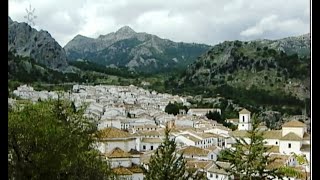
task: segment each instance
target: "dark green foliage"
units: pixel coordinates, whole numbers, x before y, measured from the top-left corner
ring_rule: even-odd
[[[187,113],[188,109],[188,108],[181,103],[174,102],[174,103],[169,102],[169,103],[165,108],[165,112],[169,113],[167,114],[171,114],[175,115],[179,114],[179,110],[182,109],[186,111]]]
[[[26,104],[23,109],[12,109],[8,115],[8,173],[9,179],[102,179],[111,179],[112,174],[107,163],[101,159],[99,153],[91,146],[94,141],[92,134],[96,131],[95,125],[83,117],[83,110],[74,112],[70,102],[62,101],[43,101],[36,104]]]
[[[138,74],[136,72],[130,71],[126,68],[125,67],[115,68],[108,68],[102,65],[87,61],[70,61],[69,64],[78,68],[85,71],[93,71],[103,73],[105,74],[118,76],[128,78],[134,78],[138,77]]]
[[[293,106],[294,105],[301,108],[303,106],[303,102],[292,96],[288,95],[283,95],[283,93],[281,93],[273,92],[273,94],[267,91],[258,89],[256,87],[252,87],[248,90],[241,88],[234,88],[228,85],[224,85],[217,88],[216,92],[226,97],[231,99],[235,99],[244,104],[254,105],[258,104],[263,105],[272,105],[276,106],[283,105]]]
[[[166,125],[165,133],[165,137],[164,141],[157,149],[153,155],[152,155],[148,164],[148,168],[145,172],[145,180],[179,180],[198,179],[206,179],[203,174],[198,173],[190,171],[186,168],[186,161],[181,153],[179,156],[176,152],[176,144],[174,139],[170,139],[170,134],[169,136],[170,130]]]
[[[222,113],[223,114],[221,114],[216,111],[215,112],[209,111],[210,112],[206,114],[206,117],[209,119],[214,120],[226,127],[230,128],[230,129],[234,130],[238,127],[230,123],[226,122],[226,119],[229,118],[233,118],[238,116],[238,113],[232,109],[226,104],[224,104],[228,102],[224,100],[220,103],[219,108],[221,109]],[[209,105],[210,107],[212,106],[210,105]],[[202,105],[201,107],[203,107]]]
[[[11,51],[8,51],[8,80],[12,81],[16,81],[25,83],[40,82],[54,83],[77,82],[82,82],[85,80],[81,76],[75,73],[64,73],[47,68],[43,65],[36,63],[34,59],[27,57],[23,57],[18,55],[14,55]]]
[[[165,112],[169,113],[167,114],[171,114],[175,115],[179,114],[179,108],[177,104],[169,102],[169,103],[165,108]]]
[[[215,111],[214,112],[210,111],[208,111],[210,112],[206,114],[206,117],[209,119],[215,120],[219,123],[223,123],[224,121],[221,116],[219,112]]]

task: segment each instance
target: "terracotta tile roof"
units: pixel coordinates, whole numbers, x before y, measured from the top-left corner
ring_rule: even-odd
[[[207,149],[211,151],[213,151],[219,147],[217,146],[213,145],[206,148]]]
[[[248,137],[249,134],[248,134],[246,130],[234,130],[236,131],[232,131],[231,134],[232,136],[239,137]]]
[[[130,153],[132,155],[139,155],[143,154],[143,153],[135,149],[129,149],[131,150],[127,153]]]
[[[200,148],[193,146],[188,146],[186,147],[179,150],[178,149],[178,153],[183,153],[184,155],[193,156],[193,155],[196,156],[207,156],[210,151],[205,149]]]
[[[264,133],[263,137],[266,139],[280,139],[282,136],[282,130],[272,130],[268,131],[264,131]]]
[[[153,150],[151,151],[145,152],[142,156],[141,154],[140,161],[145,164],[149,163],[151,156],[154,154],[155,150]]]
[[[103,129],[99,131],[97,132],[99,133],[97,133],[100,138],[128,138],[132,136],[127,132],[121,130],[117,128],[112,127],[108,127],[108,128]]]
[[[109,153],[107,155],[108,158],[124,158],[131,157],[131,154],[127,152],[124,151],[118,147],[115,148]]]
[[[231,129],[226,127],[221,124],[220,126],[219,124],[213,128],[224,130],[231,132],[232,130]]]
[[[225,175],[229,174],[222,168],[231,168],[230,167],[230,163],[218,161],[216,162],[219,166],[223,167],[221,168],[218,167],[218,166],[214,164],[209,168],[206,170],[209,172],[220,174],[224,174]]]
[[[187,134],[182,134],[180,135],[195,142],[197,142],[202,141],[202,140],[194,136]]]
[[[303,123],[297,120],[292,120],[288,122],[287,122],[282,125],[282,127],[306,127],[306,124]]]
[[[268,145],[264,145],[267,147],[271,147],[272,148],[268,150],[268,152],[277,153],[279,153],[279,146]]]
[[[141,142],[148,143],[161,143],[164,141],[162,139],[158,138],[142,138]]]
[[[190,169],[190,168],[201,169],[205,169],[207,166],[212,164],[212,161],[204,161],[200,160],[188,159],[186,163],[186,167]]]
[[[238,113],[241,114],[250,114],[251,112],[244,108],[245,109],[243,109]]]
[[[300,147],[300,151],[306,152],[310,152],[311,151],[310,146],[310,144],[303,144],[301,148]]]
[[[291,155],[284,155],[276,154],[272,154],[271,153],[270,158],[273,158],[271,159],[275,158],[275,161],[267,165],[267,169],[270,169],[277,168],[285,166],[286,162],[289,160],[290,156]]]
[[[126,168],[133,173],[143,173],[143,169],[139,166],[136,165]]]
[[[216,134],[212,133],[197,133],[197,135],[203,138],[215,138],[220,137]]]
[[[303,140],[310,140],[310,134],[306,132],[305,132],[303,136]]]
[[[113,168],[112,170],[115,174],[120,175],[132,175],[133,173],[128,169],[124,167],[116,167],[118,168]]]
[[[296,141],[300,141],[303,139],[294,133],[292,132],[291,132],[289,133],[284,136],[279,139],[281,140],[285,140]]]

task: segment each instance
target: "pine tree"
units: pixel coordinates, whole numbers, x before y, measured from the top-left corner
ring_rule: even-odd
[[[200,175],[200,173],[190,173],[186,167],[186,161],[183,156],[183,154],[180,155],[176,154],[176,144],[174,139],[170,139],[169,135],[170,131],[167,125],[166,127],[165,132],[165,138],[163,143],[159,146],[154,155],[152,155],[149,163],[148,164],[148,168],[145,173],[145,179],[148,180],[186,180],[190,178],[193,179],[203,179],[204,177]]]
[[[253,116],[252,126],[251,130],[247,131],[249,142],[247,142],[244,138],[240,137],[234,138],[235,140],[234,148],[227,149],[223,152],[219,158],[232,164],[228,168],[222,167],[217,164],[216,165],[235,177],[239,177],[241,180],[266,179],[271,177],[274,178],[276,177],[281,179],[283,176],[294,174],[298,175],[299,173],[294,169],[290,167],[286,167],[286,170],[279,168],[268,168],[268,165],[272,164],[276,159],[271,157],[269,151],[271,147],[264,146],[263,131],[259,130],[258,125],[261,123],[256,118],[256,116]]]

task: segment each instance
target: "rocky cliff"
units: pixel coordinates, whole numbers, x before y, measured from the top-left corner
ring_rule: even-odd
[[[68,66],[66,54],[64,50],[47,31],[42,30],[38,31],[27,24],[23,22],[21,23],[14,21],[8,16],[8,50],[14,52],[19,55],[33,58],[36,62],[44,65],[52,69],[61,70],[65,70]]]

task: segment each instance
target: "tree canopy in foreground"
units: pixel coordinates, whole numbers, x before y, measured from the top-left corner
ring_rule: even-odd
[[[8,117],[8,173],[9,179],[110,179],[112,175],[111,171],[107,163],[101,159],[98,152],[91,146],[93,142],[93,138],[91,134],[95,131],[95,126],[83,117],[83,110],[75,111],[71,106],[70,102],[58,100],[59,101],[49,101],[39,102],[35,104],[28,104],[21,108],[17,108],[9,110]]]

